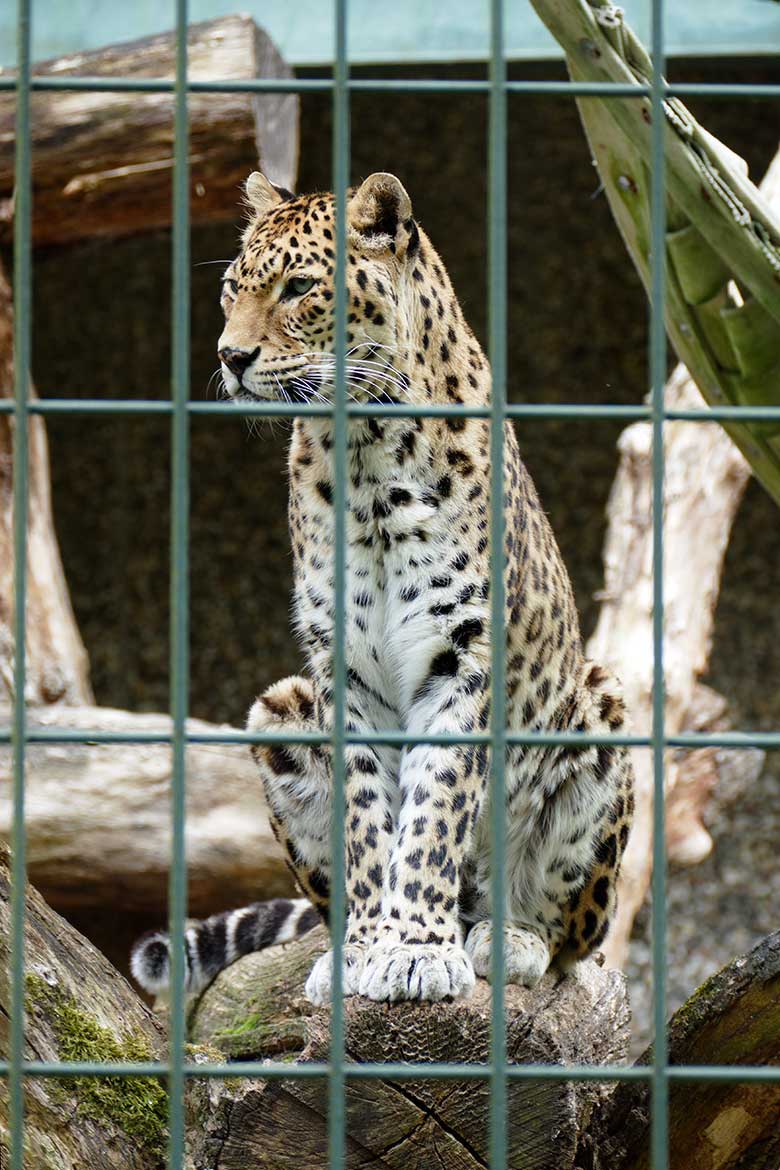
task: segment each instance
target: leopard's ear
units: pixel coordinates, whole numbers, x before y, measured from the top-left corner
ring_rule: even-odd
[[[408,194],[398,178],[388,173],[378,172],[369,176],[354,193],[348,205],[347,216],[350,229],[359,237],[362,244],[378,251],[387,250],[399,255],[416,250],[419,240],[418,230],[412,215],[412,204]]]
[[[289,193],[275,186],[261,172],[255,171],[250,174],[245,184],[246,199],[252,213],[256,215],[265,215],[275,206],[285,200]]]

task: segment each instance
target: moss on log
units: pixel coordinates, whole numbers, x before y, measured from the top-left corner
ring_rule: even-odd
[[[145,1061],[161,1058],[165,1039],[158,1022],[108,961],[88,942],[55,913],[32,887],[28,887],[25,939],[25,1060]],[[155,1078],[28,1078],[25,1083],[25,1170],[81,1170],[85,1167],[98,1167],[102,1170],[158,1170],[163,1166],[167,1119],[167,1100],[164,1088]],[[10,923],[8,853],[0,852],[0,1057],[8,1059],[10,1004]],[[0,1080],[0,1165],[5,1165],[9,1144],[7,1079]]]

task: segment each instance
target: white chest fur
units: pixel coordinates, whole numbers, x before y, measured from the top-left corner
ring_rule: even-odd
[[[425,678],[433,657],[446,645],[447,629],[458,609],[450,595],[456,583],[442,575],[453,555],[452,519],[445,508],[421,498],[427,490],[412,481],[397,480],[390,485],[368,485],[353,493],[349,501],[346,535],[345,647],[349,689],[362,693],[361,710],[375,727],[403,728],[413,697]],[[333,545],[331,532],[322,540],[322,525],[318,524],[321,539],[315,566],[309,561],[296,580],[296,620],[315,669],[328,670],[333,629]]]

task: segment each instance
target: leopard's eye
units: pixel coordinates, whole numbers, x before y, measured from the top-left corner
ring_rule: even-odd
[[[302,296],[309,291],[314,286],[315,282],[314,278],[298,277],[294,277],[287,282],[284,288],[282,295],[282,299],[289,299]]]

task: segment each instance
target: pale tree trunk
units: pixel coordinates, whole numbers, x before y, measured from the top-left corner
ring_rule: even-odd
[[[699,680],[708,667],[723,562],[734,517],[750,474],[749,465],[722,428],[716,423],[673,421],[664,426],[664,660],[666,691],[665,724],[667,734],[705,726]],[[605,585],[597,628],[587,646],[588,655],[610,666],[622,681],[634,732],[649,735],[652,726],[653,636],[652,428],[641,422],[626,429],[619,442],[620,463],[608,505],[608,530],[604,549]],[[617,916],[604,948],[609,964],[623,965],[633,921],[647,893],[651,876],[653,779],[652,754],[648,749],[633,749],[637,806],[632,834],[623,863]],[[666,757],[666,780],[670,847],[673,858],[690,863],[708,854],[712,844],[701,820],[702,805],[716,777],[713,751]],[[707,409],[684,366],[678,366],[665,389],[667,409]],[[768,170],[761,189],[773,206],[780,206],[780,152]]]
[[[172,220],[171,179],[173,160],[173,97],[169,94],[46,92],[33,95],[33,243],[60,243],[168,226]],[[298,102],[295,94],[191,94],[188,102],[192,222],[235,217],[240,184],[259,160],[273,179],[287,186],[294,185],[298,148]],[[62,702],[75,705],[92,703],[86,654],[72,613],[53,525],[46,434],[43,419],[33,416],[29,422],[30,478],[28,538],[27,672],[25,702],[36,704]],[[190,79],[229,80],[291,77],[291,72],[266,35],[247,17],[234,16],[191,26],[187,32]],[[58,77],[82,75],[172,78],[176,45],[170,33],[45,63],[36,71]],[[12,534],[13,418],[0,414],[0,697],[11,695],[13,682],[13,543]],[[14,140],[14,93],[0,95],[0,242],[11,240],[13,226]],[[12,295],[5,273],[0,269],[0,397],[12,397],[14,384]]]

